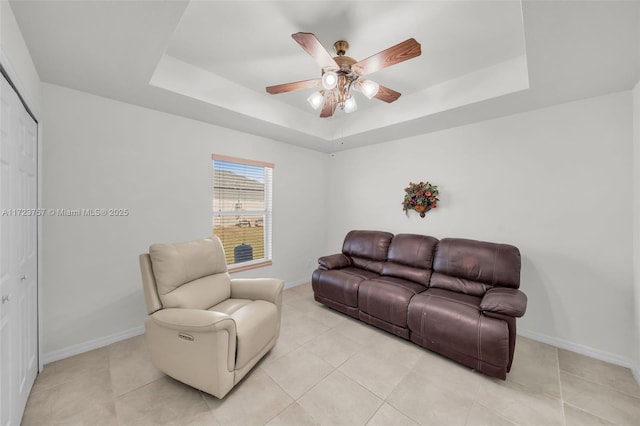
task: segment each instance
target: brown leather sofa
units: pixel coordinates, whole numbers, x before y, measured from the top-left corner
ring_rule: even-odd
[[[386,232],[353,230],[345,238],[341,253],[320,257],[318,269],[313,272],[312,283],[315,300],[337,310],[427,348],[493,377],[504,379],[512,364],[516,338],[516,319],[526,312],[527,296],[519,290],[521,261],[519,250],[511,245],[455,238],[437,239],[426,235],[404,234],[395,235]]]

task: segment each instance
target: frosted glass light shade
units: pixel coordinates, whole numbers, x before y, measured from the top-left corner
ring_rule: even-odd
[[[323,92],[317,91],[310,95],[307,99],[312,108],[316,110],[321,107],[324,102],[324,97],[322,93]]]
[[[365,96],[369,99],[371,99],[378,93],[379,89],[379,84],[371,80],[366,80],[360,83],[360,90],[364,96]]]
[[[338,82],[338,76],[335,72],[331,71],[330,71],[323,73],[322,80],[322,86],[327,90],[331,90],[335,88]]]
[[[357,105],[355,99],[352,97],[350,97],[344,101],[344,111],[345,113],[349,113],[353,112],[357,110]]]

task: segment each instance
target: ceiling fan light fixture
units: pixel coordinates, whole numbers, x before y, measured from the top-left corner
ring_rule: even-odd
[[[336,72],[332,71],[328,71],[323,74],[322,79],[322,84],[323,88],[327,90],[331,90],[335,88],[337,86],[338,80],[338,76]]]
[[[361,82],[359,87],[361,92],[361,93],[369,99],[371,99],[378,93],[379,89],[379,84],[371,80],[366,80]]]
[[[346,113],[357,111],[357,105],[355,100],[352,96],[353,91],[358,91],[370,99],[374,98],[387,103],[392,103],[400,97],[400,93],[369,80],[365,77],[384,68],[403,62],[421,55],[421,45],[413,37],[375,54],[363,60],[358,61],[346,55],[349,44],[344,40],[339,40],[334,43],[335,57],[326,50],[314,34],[306,32],[298,32],[291,35],[295,42],[320,65],[322,72],[320,79],[316,78],[265,87],[268,94],[286,93],[309,88],[320,91],[311,95],[306,99],[314,109],[321,109],[320,118],[327,118],[333,116],[337,106]]]
[[[351,96],[344,101],[344,104],[343,109],[345,113],[349,113],[354,112],[357,110],[357,104],[354,98]]]
[[[313,93],[307,98],[308,102],[314,110],[316,110],[320,108],[324,102],[324,97],[322,91],[318,91]]]

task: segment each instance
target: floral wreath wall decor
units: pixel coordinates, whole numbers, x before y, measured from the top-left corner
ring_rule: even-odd
[[[437,186],[433,185],[428,182],[421,182],[417,183],[409,182],[409,184],[404,190],[405,192],[403,204],[403,210],[408,217],[410,209],[418,212],[423,219],[427,211],[437,207],[439,190]]]

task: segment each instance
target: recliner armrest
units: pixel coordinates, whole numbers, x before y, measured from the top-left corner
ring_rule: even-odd
[[[522,317],[526,311],[527,297],[524,293],[517,289],[501,287],[497,287],[491,289],[486,292],[480,304],[480,308],[483,313],[489,314],[493,313],[505,315],[513,317]]]
[[[233,373],[235,366],[237,339],[236,322],[228,315],[224,313],[198,309],[176,308],[167,308],[149,315],[145,322],[145,332],[150,349],[152,362],[160,370],[173,377],[199,388],[208,389],[208,392],[221,397],[233,386]],[[209,379],[205,384],[200,376],[202,371],[214,371],[203,375]],[[185,345],[195,345],[189,350],[185,350]]]
[[[264,300],[273,303],[280,308],[281,304],[282,291],[284,287],[284,283],[281,279],[265,278],[235,278],[231,280],[231,298],[257,300]]]
[[[195,309],[173,308],[169,308],[154,312],[148,318],[161,327],[179,331],[192,332],[202,332],[226,330],[230,332],[231,335],[235,335],[235,323],[229,315],[223,313],[211,311]]]
[[[341,253],[320,257],[318,260],[319,268],[327,270],[334,269],[339,269],[347,267],[351,265],[351,260],[345,255]]]

